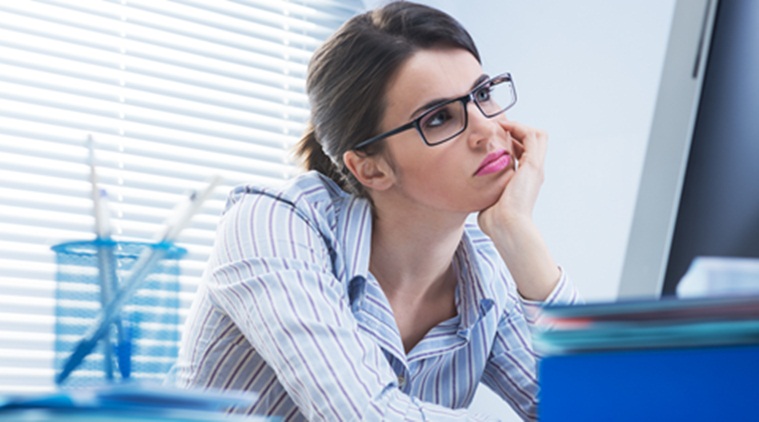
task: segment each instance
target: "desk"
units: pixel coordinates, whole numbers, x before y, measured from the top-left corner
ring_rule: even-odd
[[[236,414],[228,414],[226,410],[232,407],[247,408],[257,401],[257,395],[245,392],[210,390],[189,390],[153,384],[130,383],[103,383],[96,387],[73,389],[59,389],[49,393],[0,396],[0,421],[35,422],[60,421],[74,422],[83,421],[103,421],[128,422],[137,421],[160,422],[208,422],[214,421],[237,422],[266,421],[274,419],[261,416],[248,416]]]
[[[166,411],[146,412],[123,410],[117,411],[112,409],[106,410],[87,410],[71,409],[61,410],[39,409],[25,409],[14,411],[5,411],[0,414],[0,420],[19,422],[100,422],[104,421],[111,422],[214,422],[218,421],[225,422],[246,422],[273,421],[263,417],[226,415],[215,412],[179,411],[164,412]]]
[[[743,346],[662,349],[654,350],[595,352],[550,356],[543,359],[538,367],[541,382],[539,419],[545,422],[560,421],[739,421],[756,420],[759,416],[759,344]]]

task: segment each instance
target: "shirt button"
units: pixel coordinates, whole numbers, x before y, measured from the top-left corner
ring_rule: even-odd
[[[398,384],[400,389],[401,388],[405,387],[405,381],[406,381],[404,376],[403,375],[399,375],[397,379],[398,379]]]

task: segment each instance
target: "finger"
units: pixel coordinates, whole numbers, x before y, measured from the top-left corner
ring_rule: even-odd
[[[545,145],[547,137],[543,132],[525,125],[510,121],[502,124],[503,129],[507,130],[512,139],[512,143],[516,157],[521,158],[526,151],[531,151],[531,154],[536,154],[541,155],[545,149]]]
[[[522,134],[526,131],[522,128],[517,128],[517,125],[522,126],[515,122],[503,120],[501,121],[501,125],[508,135],[512,145],[512,153],[515,159],[520,159],[526,150],[525,146],[523,142],[524,136],[520,136],[520,132]]]
[[[513,138],[519,141],[523,144],[525,139],[529,137],[529,135],[535,131],[534,129],[530,127],[514,121],[502,121],[501,124],[502,128],[509,132]]]
[[[507,131],[514,139],[518,141],[523,148],[530,151],[535,150],[536,154],[540,150],[544,150],[547,142],[548,137],[545,132],[526,125],[511,121],[502,122],[502,128]]]
[[[513,153],[516,158],[521,158],[524,153],[526,149],[524,145],[520,140],[513,136],[511,136]]]

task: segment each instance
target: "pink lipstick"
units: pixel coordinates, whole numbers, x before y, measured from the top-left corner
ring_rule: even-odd
[[[488,154],[484,159],[475,173],[475,176],[483,176],[502,171],[510,165],[511,161],[511,156],[505,149]]]

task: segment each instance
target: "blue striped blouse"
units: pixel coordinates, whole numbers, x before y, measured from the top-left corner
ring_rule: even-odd
[[[536,356],[531,345],[530,326],[536,323],[540,304],[520,299],[508,270],[489,239],[473,224],[468,223],[453,262],[459,278],[456,295],[457,315],[430,330],[410,352],[406,354],[390,306],[376,279],[368,272],[372,218],[369,202],[346,193],[330,180],[315,172],[308,172],[276,190],[243,185],[232,192],[218,229],[215,246],[187,319],[179,358],[172,374],[173,382],[183,387],[256,391],[261,397],[251,408],[235,410],[246,413],[278,416],[285,420],[353,421],[358,420],[487,420],[467,410],[481,381],[511,405],[525,420],[537,419]],[[564,274],[547,302],[574,303],[580,298]]]

